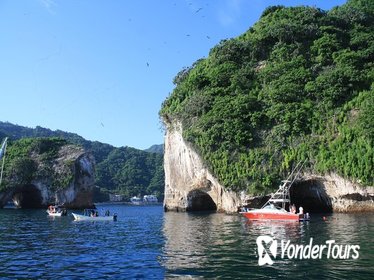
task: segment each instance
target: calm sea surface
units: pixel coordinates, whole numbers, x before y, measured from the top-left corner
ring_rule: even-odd
[[[321,215],[313,215],[310,223],[260,223],[250,222],[238,215],[212,214],[164,213],[161,206],[99,205],[99,209],[103,208],[118,213],[118,222],[74,222],[71,216],[54,218],[48,217],[44,210],[26,210],[4,209],[0,210],[0,279],[161,279],[168,278],[275,279],[374,279],[374,218],[372,214],[335,214],[327,216],[327,221],[323,220]],[[268,235],[278,240],[290,240],[292,244],[309,244],[310,237],[314,237],[313,244],[325,244],[326,240],[334,239],[338,244],[360,245],[359,258],[343,260],[327,259],[325,254],[321,260],[296,260],[275,258],[272,266],[258,266],[256,238],[260,235]]]

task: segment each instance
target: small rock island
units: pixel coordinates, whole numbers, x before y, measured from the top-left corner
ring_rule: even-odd
[[[307,212],[321,212],[332,211],[349,212],[374,210],[374,122],[373,35],[374,15],[372,2],[351,0],[345,4],[327,11],[307,6],[294,7],[276,6],[268,7],[257,22],[245,32],[238,37],[222,41],[211,49],[208,56],[198,60],[190,67],[182,69],[174,79],[175,89],[163,103],[159,114],[166,127],[164,160],[165,174],[165,210],[187,211],[206,210],[236,212],[240,206],[248,206],[275,191],[282,180],[286,179],[297,162],[306,162],[300,178],[291,188],[291,201],[303,206]]]
[[[70,144],[65,140],[58,138],[26,138],[11,142],[8,145],[2,185],[0,187],[0,207],[2,208],[9,201],[13,201],[17,208],[45,208],[51,204],[63,205],[67,208],[88,208],[93,206],[93,192],[95,181],[95,160],[91,153],[87,152],[80,146]]]

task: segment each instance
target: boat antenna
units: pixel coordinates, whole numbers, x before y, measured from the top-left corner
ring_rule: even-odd
[[[291,175],[296,171],[296,173],[293,177],[290,185],[292,185],[295,181],[299,174],[303,168],[304,164],[305,164],[306,160],[302,161],[304,162],[300,161],[298,162],[293,171]]]
[[[6,152],[7,142],[8,137],[6,137],[0,149],[0,160],[3,159],[2,163],[0,179],[0,186],[1,186],[3,174],[4,167],[5,161],[5,156]]]
[[[293,170],[289,177],[289,179],[291,175],[292,176],[295,172],[296,170],[296,174],[292,177],[291,177],[292,179],[288,187],[287,186],[288,190],[287,188],[288,194],[291,187],[295,181],[302,169],[307,160],[303,160],[305,161],[299,161]],[[291,198],[289,195],[289,202],[291,205]]]
[[[267,205],[273,203],[280,203],[282,204],[282,208],[284,209],[286,205],[286,203],[291,203],[289,190],[292,185],[295,181],[302,169],[306,161],[305,159],[303,162],[301,161],[298,162],[289,175],[286,180],[283,180],[281,185],[280,185],[278,189],[271,197],[262,207],[263,208]]]

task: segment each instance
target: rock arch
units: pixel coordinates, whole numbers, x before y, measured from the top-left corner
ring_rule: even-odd
[[[12,199],[17,208],[41,208],[42,206],[42,201],[43,201],[41,192],[35,185],[31,184],[25,184],[27,185],[22,185],[15,188],[12,195]]]
[[[301,205],[304,209],[304,212],[315,213],[321,213],[332,212],[333,208],[331,199],[327,193],[326,193],[324,185],[322,181],[317,179],[310,179],[294,183],[290,190],[290,195],[291,201],[298,209]]]
[[[193,190],[188,193],[187,198],[187,206],[186,211],[217,211],[217,205],[209,194],[201,190],[196,189],[198,190]]]

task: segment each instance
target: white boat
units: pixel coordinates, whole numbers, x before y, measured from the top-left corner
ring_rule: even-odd
[[[84,213],[82,214],[72,213],[74,220],[79,221],[116,221],[117,219],[117,214],[109,215],[109,213],[108,209],[104,215],[99,215],[99,211],[96,209],[84,209]]]
[[[135,197],[130,198],[131,203],[135,205],[139,205],[142,204],[142,199],[138,197],[134,196]]]
[[[144,195],[143,200],[143,202],[147,204],[158,203],[158,200],[156,196],[154,195]]]
[[[46,211],[47,212],[49,216],[58,217],[63,216],[67,216],[67,210],[64,208],[60,206],[56,206],[50,205]]]

